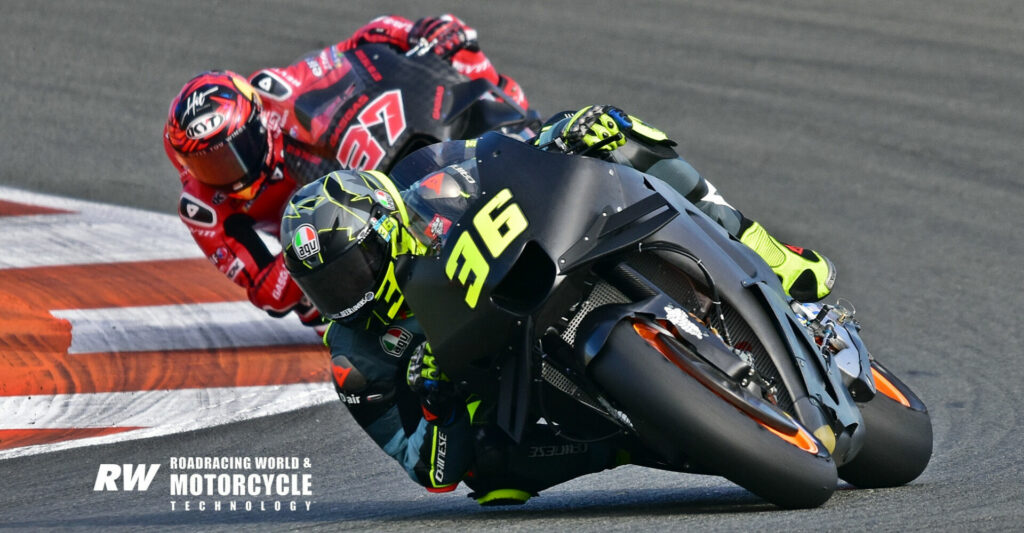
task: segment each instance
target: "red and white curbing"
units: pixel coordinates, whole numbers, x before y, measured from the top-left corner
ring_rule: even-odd
[[[113,442],[166,435],[276,414],[336,400],[328,379],[326,351],[317,335],[292,317],[274,320],[245,301],[244,291],[232,285],[206,261],[176,216],[29,192],[0,186],[0,302],[12,310],[8,324],[0,328],[0,459]],[[156,273],[185,264],[198,273],[183,282],[179,271],[141,282],[107,281],[108,286],[88,295],[93,271],[107,274],[121,263],[129,270],[136,263]],[[69,283],[67,292],[54,283]],[[204,294],[202,298],[190,299],[192,292]]]

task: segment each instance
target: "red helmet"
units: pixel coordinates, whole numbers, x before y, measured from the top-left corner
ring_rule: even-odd
[[[261,119],[262,106],[258,95],[246,79],[231,71],[208,71],[198,75],[186,83],[170,106],[165,134],[179,161],[197,179],[204,184],[235,193],[245,192],[263,177],[270,145],[269,133]]]

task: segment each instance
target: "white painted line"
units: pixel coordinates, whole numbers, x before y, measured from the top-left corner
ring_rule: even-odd
[[[215,303],[117,308],[55,310],[50,313],[57,318],[69,320],[72,327],[69,354],[169,350],[179,350],[300,344],[321,344],[321,339],[313,329],[302,325],[293,314],[280,319],[274,319],[248,301]],[[210,275],[219,275],[214,270]]]
[[[5,255],[0,259],[0,268],[23,268],[80,264],[149,261],[204,257],[195,242],[183,240],[188,236],[171,235],[168,226],[176,221],[168,220],[157,232],[150,228],[112,223],[99,223],[82,220],[81,215],[42,215],[35,217],[7,217],[2,223],[0,234],[0,249],[9,250],[27,247],[25,243],[31,243],[31,248],[40,252]],[[59,253],[46,252],[59,249]]]
[[[75,213],[35,215],[0,218],[0,249],[5,251],[0,257],[0,269],[64,265],[176,259],[203,257],[202,253],[179,218],[173,215],[38,194],[0,186],[0,198],[13,202],[73,211]]]
[[[138,430],[97,437],[10,449],[0,451],[0,459],[29,455],[79,447],[167,435],[286,412],[338,400],[329,382],[270,386],[100,393],[0,397],[0,429],[101,428],[106,427],[145,427]]]

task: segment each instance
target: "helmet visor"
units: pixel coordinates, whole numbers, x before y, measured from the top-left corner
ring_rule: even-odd
[[[200,182],[214,187],[227,189],[233,192],[243,189],[259,177],[268,149],[267,131],[262,127],[257,116],[253,115],[248,124],[228,140],[202,152],[180,154],[181,161]]]
[[[386,270],[387,262],[390,255],[386,243],[372,230],[364,240],[328,262],[319,269],[292,274],[295,281],[323,315],[333,320],[344,321],[355,319],[363,308],[373,308],[369,304],[373,301],[375,293]]]

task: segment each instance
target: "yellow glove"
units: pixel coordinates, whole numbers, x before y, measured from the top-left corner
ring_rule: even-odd
[[[601,151],[613,151],[626,143],[625,132],[632,128],[633,124],[627,115],[619,108],[607,105],[588,106],[575,113],[566,124],[560,134],[566,146],[576,152],[577,145],[581,144],[586,147],[591,147],[611,138],[615,139],[600,146]]]

